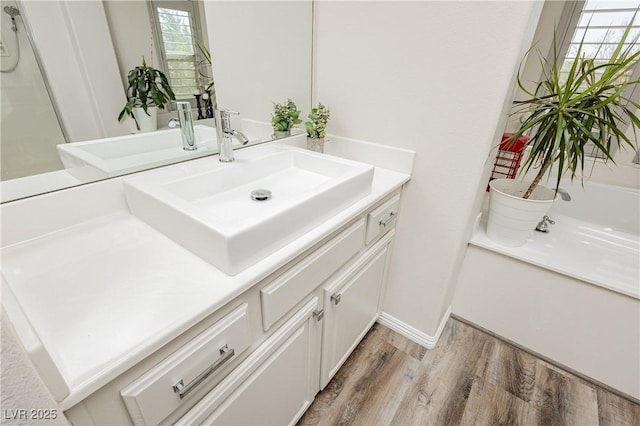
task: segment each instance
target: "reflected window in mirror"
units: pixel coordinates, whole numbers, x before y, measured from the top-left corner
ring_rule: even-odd
[[[203,14],[200,10],[200,3],[192,0],[157,0],[150,2],[151,14],[154,21],[155,36],[157,47],[162,59],[161,65],[178,100],[190,101],[195,106],[194,94],[201,94],[208,90],[213,98],[213,80],[209,50],[206,43]]]

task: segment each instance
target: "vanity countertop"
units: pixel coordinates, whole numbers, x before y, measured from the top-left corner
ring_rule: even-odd
[[[25,318],[16,320],[16,308],[7,309],[19,335],[34,333],[57,369],[48,382],[47,372],[38,369],[50,388],[56,377],[63,379],[69,393],[59,401],[63,409],[71,407],[251,287],[407,182],[411,175],[376,167],[371,193],[286,246],[234,276],[229,276],[185,249],[121,208],[76,224],[4,247],[2,251],[3,286],[8,286],[12,301]],[[217,161],[217,156],[196,161]],[[244,155],[241,150],[236,157]]]

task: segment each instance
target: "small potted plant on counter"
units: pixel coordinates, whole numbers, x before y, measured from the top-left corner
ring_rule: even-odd
[[[133,118],[136,123],[137,129],[141,132],[155,131],[157,128],[157,108],[164,109],[165,105],[176,98],[169,84],[167,77],[160,71],[148,65],[143,57],[141,66],[137,66],[128,73],[127,102],[118,116],[119,122],[127,115]]]
[[[302,121],[299,117],[301,112],[291,99],[287,99],[284,103],[280,104],[275,102],[273,104],[274,110],[272,116],[272,127],[274,131],[274,139],[290,136],[293,125],[301,123]]]
[[[636,150],[634,141],[625,132],[627,126],[631,124],[634,136],[640,122],[633,110],[640,105],[627,97],[629,86],[637,85],[640,81],[631,79],[633,69],[640,61],[640,51],[634,51],[634,41],[628,41],[631,23],[626,29],[619,43],[615,46],[610,58],[605,60],[588,58],[583,54],[583,41],[579,44],[575,58],[566,73],[562,73],[563,58],[558,58],[557,49],[554,39],[554,56],[550,63],[541,55],[543,77],[533,91],[525,88],[518,74],[518,85],[528,99],[514,102],[516,107],[515,115],[522,117],[520,126],[508,139],[515,142],[526,132],[532,132],[529,143],[529,151],[520,174],[524,174],[531,168],[540,167],[532,182],[509,179],[497,179],[490,182],[490,202],[487,226],[487,236],[492,240],[506,246],[516,247],[524,244],[533,230],[551,206],[557,195],[562,177],[565,173],[572,179],[576,177],[582,178],[588,144],[594,144],[606,159],[613,161],[612,155],[615,149],[627,145]],[[551,189],[538,184],[544,176],[551,176],[552,171],[558,174]]]
[[[308,116],[309,121],[305,122],[305,126],[307,133],[307,148],[313,151],[319,152],[323,152],[324,146],[324,139],[326,135],[326,126],[330,116],[330,109],[318,102],[318,106],[312,109]]]

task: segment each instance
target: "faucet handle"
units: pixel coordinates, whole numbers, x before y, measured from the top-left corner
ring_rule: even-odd
[[[216,110],[220,113],[220,117],[223,118],[227,118],[231,115],[240,115],[240,113],[238,112],[226,109],[218,109],[220,110]]]
[[[216,129],[220,128],[220,132],[225,132],[231,127],[230,117],[233,113],[233,115],[240,115],[240,113],[238,112],[226,109],[216,109],[214,115],[216,123]],[[218,136],[219,138],[223,135],[220,133]]]
[[[173,101],[172,104],[173,102],[176,106],[176,109],[180,111],[181,110],[191,109],[191,105],[190,102],[186,101]]]

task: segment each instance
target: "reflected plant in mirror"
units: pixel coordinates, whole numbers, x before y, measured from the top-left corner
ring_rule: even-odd
[[[289,97],[283,104],[273,102],[273,111],[271,120],[275,138],[280,138],[290,136],[292,127],[297,124],[299,124],[303,121],[299,118],[301,112]]]
[[[142,132],[153,131],[157,129],[157,109],[164,109],[169,102],[176,99],[173,91],[170,86],[167,78],[164,73],[148,65],[143,57],[141,66],[136,67],[129,72],[128,77],[127,102],[118,116],[118,121],[122,121],[125,115],[132,117],[136,123],[137,129]]]

